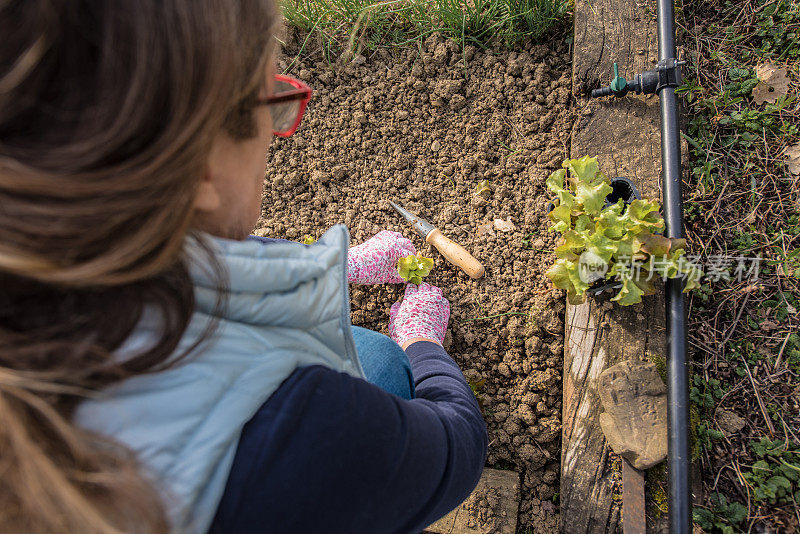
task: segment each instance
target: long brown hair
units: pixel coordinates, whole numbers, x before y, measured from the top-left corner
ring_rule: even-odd
[[[157,492],[142,478],[132,453],[109,439],[80,430],[71,421],[75,407],[86,395],[132,375],[156,371],[169,363],[194,309],[192,289],[182,257],[182,247],[192,225],[193,200],[204,173],[212,140],[223,129],[236,138],[252,136],[254,124],[248,105],[263,84],[277,15],[272,0],[0,0],[0,231],[0,532],[39,532],[166,532],[169,527]],[[111,356],[133,332],[145,309],[162,317],[161,338],[146,350],[120,361]]]

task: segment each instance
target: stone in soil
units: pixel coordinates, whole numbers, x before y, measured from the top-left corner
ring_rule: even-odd
[[[729,437],[734,434],[739,432],[745,428],[746,424],[746,420],[741,417],[734,412],[720,408],[716,412],[715,419],[722,431]]]
[[[623,361],[603,371],[598,381],[598,392],[604,411],[600,416],[600,425],[612,450],[630,462],[636,469],[645,470],[664,460],[667,454],[667,410],[666,387],[654,363],[637,361]]]

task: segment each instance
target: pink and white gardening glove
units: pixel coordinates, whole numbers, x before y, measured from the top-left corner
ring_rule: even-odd
[[[417,253],[412,242],[397,232],[384,230],[361,244],[350,248],[348,252],[348,261],[347,266],[349,283],[361,284],[403,283],[404,281],[397,272],[397,259]]]
[[[414,338],[423,338],[432,339],[443,345],[450,314],[450,306],[448,300],[443,297],[441,289],[423,282],[418,286],[411,284],[406,285],[405,294],[403,300],[392,305],[390,312],[389,331],[390,337],[402,347],[407,340]]]

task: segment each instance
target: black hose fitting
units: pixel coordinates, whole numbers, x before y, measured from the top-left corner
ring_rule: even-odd
[[[629,81],[619,75],[618,64],[613,63],[614,76],[610,85],[602,88],[591,90],[592,98],[611,96],[622,97],[631,92],[638,94],[656,94],[666,87],[678,87],[682,82],[680,67],[686,63],[673,58],[659,61],[655,69],[642,72]]]

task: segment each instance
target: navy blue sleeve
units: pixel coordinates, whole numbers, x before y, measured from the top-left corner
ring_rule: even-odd
[[[319,366],[305,367],[294,372],[244,427],[229,478],[212,527],[211,533],[339,533],[400,534],[417,533],[458,505],[478,483],[486,459],[488,438],[485,425],[476,401],[459,368],[440,346],[429,342],[417,342],[407,349],[415,378],[417,398],[409,401],[396,397],[363,380]]]

